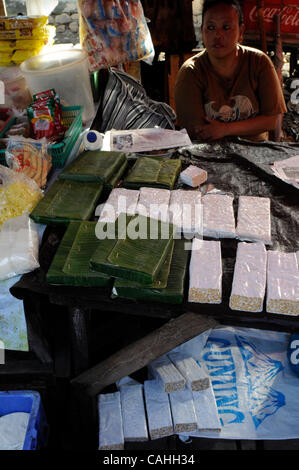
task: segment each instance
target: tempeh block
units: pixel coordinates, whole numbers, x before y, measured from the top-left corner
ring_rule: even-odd
[[[173,433],[173,426],[170,407],[169,398],[168,394],[164,392],[159,381],[153,380],[144,381],[144,389],[146,408],[148,420],[149,433],[152,440],[172,435]]]
[[[171,195],[169,209],[169,217],[171,222],[178,228],[178,232],[182,233],[186,236],[195,234],[202,235],[202,214],[201,193],[197,190],[182,190],[178,189],[171,192]]]
[[[266,287],[267,259],[267,252],[264,244],[260,243],[250,243],[242,242],[238,244],[231,295],[229,305],[232,310],[259,312],[263,311],[263,305]]]
[[[177,352],[173,352],[168,354],[168,356],[175,366],[186,380],[186,384],[190,390],[195,391],[199,391],[210,387],[210,379],[203,369],[203,368],[198,365],[194,358],[183,353]]]
[[[199,185],[204,183],[207,179],[207,172],[204,170],[194,165],[189,165],[180,175],[180,179],[183,183],[192,187],[198,187]]]
[[[174,429],[174,433],[193,432],[197,429],[197,421],[192,394],[192,392],[188,388],[184,388],[186,389],[173,392],[169,393]]]
[[[115,222],[118,217],[120,213],[125,213],[129,215],[135,215],[138,201],[139,197],[139,190],[134,190],[122,188],[114,188],[111,192],[107,200],[102,209],[99,219],[100,222]]]
[[[120,392],[115,392],[117,393],[103,394],[98,395],[99,430],[99,450],[124,450],[124,444],[123,425],[121,408],[120,397]]]
[[[185,379],[175,367],[167,356],[162,356],[149,364],[148,368],[153,377],[160,381],[161,381],[164,391],[165,392],[173,392],[185,388]]]
[[[274,313],[290,315],[299,315],[299,274],[295,261],[294,253],[284,253],[277,251],[268,251],[267,282],[267,294],[266,311],[270,313]]]
[[[222,272],[221,249],[220,241],[213,241],[201,240],[194,238],[192,244],[192,248],[191,259],[189,269],[190,273],[188,301],[190,302],[205,303],[221,303],[222,297]]]
[[[124,438],[125,442],[140,441],[148,441],[148,436],[145,411],[143,395],[143,385],[140,384],[136,385],[124,386],[120,388],[121,403],[122,411],[123,424]]]
[[[218,413],[214,392],[212,387],[208,387],[210,388],[200,391],[196,391],[192,393],[197,420],[197,426],[199,431],[210,431],[221,432],[221,424]]]
[[[207,194],[202,197],[203,209],[203,234],[205,237],[216,238],[236,238],[235,225],[235,220],[233,206],[233,196],[222,194]]]
[[[138,203],[136,213],[142,215],[155,219],[161,220],[167,222],[169,217],[168,210],[170,198],[171,190],[155,188],[143,187],[140,190],[139,202]]]
[[[270,202],[270,198],[247,196],[240,196],[238,204],[237,226],[236,233],[237,237],[241,240],[254,241],[261,242],[267,244],[271,244],[271,223]]]

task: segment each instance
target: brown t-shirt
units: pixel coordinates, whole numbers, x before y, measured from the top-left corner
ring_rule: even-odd
[[[277,74],[270,58],[260,50],[239,45],[239,63],[233,78],[228,80],[219,76],[214,70],[209,60],[207,51],[205,50],[187,60],[182,66],[178,74],[175,87],[175,102],[179,127],[186,128],[192,139],[194,125],[206,124],[204,116],[214,119],[218,119],[226,122],[247,119],[254,116],[261,115],[270,116],[283,113],[287,111],[280,83]],[[246,136],[246,139],[260,141],[268,138],[267,132],[255,135]]]

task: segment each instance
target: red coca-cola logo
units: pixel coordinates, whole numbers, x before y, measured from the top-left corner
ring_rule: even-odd
[[[274,15],[280,14],[281,22],[281,26],[294,27],[299,27],[299,7],[293,6],[286,6],[282,9],[279,7],[270,6],[263,8],[263,15],[265,23],[273,23],[274,19]],[[252,23],[257,21],[257,10],[256,6],[253,6],[249,13],[249,19]]]

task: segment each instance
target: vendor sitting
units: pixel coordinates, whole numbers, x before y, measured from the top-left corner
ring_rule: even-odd
[[[239,136],[249,140],[260,141],[268,139],[268,131],[275,129],[278,117],[287,110],[278,76],[270,58],[260,50],[240,45],[244,31],[242,10],[237,0],[205,0],[202,15],[202,38],[205,49],[185,62],[178,73],[175,89],[175,101],[179,127],[187,129],[191,139],[209,142],[231,136]]]

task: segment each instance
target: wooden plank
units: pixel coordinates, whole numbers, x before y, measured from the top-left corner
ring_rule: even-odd
[[[179,317],[168,322],[153,332],[122,349],[97,365],[72,380],[72,384],[79,391],[90,397],[94,397],[102,391],[105,387],[114,383],[121,378],[141,369],[151,362],[179,345],[184,343],[199,334],[218,325],[217,321],[209,317],[192,313],[185,313]]]
[[[69,314],[69,321],[71,337],[72,356],[74,376],[75,375],[79,374],[85,370],[89,367],[89,359],[88,336],[87,330],[88,326],[88,311],[77,307],[71,308],[71,306],[68,310]]]

